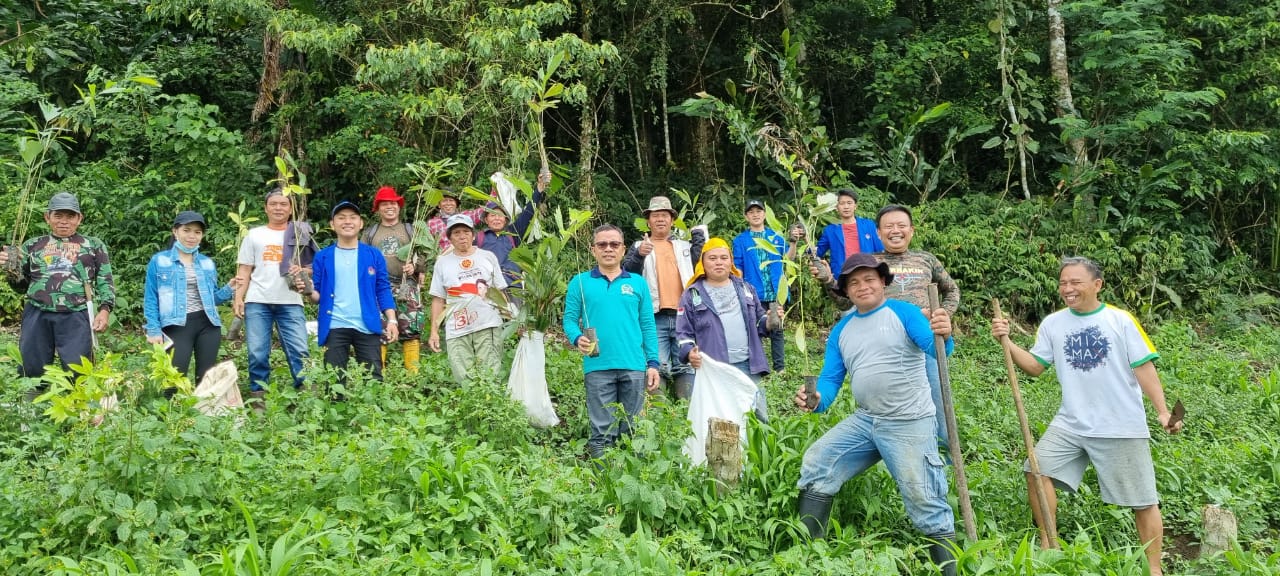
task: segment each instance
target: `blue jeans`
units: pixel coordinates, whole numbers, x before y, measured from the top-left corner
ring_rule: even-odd
[[[926,373],[930,387],[932,399],[935,406],[936,432],[939,443],[944,446],[948,444],[948,435],[941,390],[939,370],[937,360],[926,356]]]
[[[754,403],[754,411],[759,421],[766,423],[768,422],[767,407],[766,397],[764,388],[761,384],[762,379],[759,374],[751,374],[749,366],[750,360],[734,363],[733,366],[751,378],[753,382],[757,385],[757,391]]]
[[[785,330],[775,330],[769,334],[771,366],[773,372],[782,372],[785,368]],[[767,310],[775,302],[761,302]]]
[[[271,336],[273,323],[281,342],[296,388],[303,384],[302,374],[303,362],[309,355],[308,336],[306,331],[304,311],[302,305],[280,304],[246,303],[244,323],[245,341],[248,352],[248,366],[251,391],[259,391],[269,382],[271,369],[269,359],[271,348]]]
[[[943,462],[938,453],[933,419],[899,420],[880,419],[858,410],[832,428],[805,451],[802,464],[799,485],[800,489],[826,495],[835,495],[846,481],[863,472],[882,460],[897,485],[907,513],[914,527],[925,535],[949,534],[954,532],[954,516],[947,499],[948,486]]]
[[[668,311],[662,311],[654,315],[657,330],[659,370],[662,376],[669,380],[681,374],[693,375],[693,370],[688,364],[682,363],[679,359],[676,333],[675,329],[676,323],[676,313]]]
[[[587,406],[590,424],[590,434],[587,445],[588,450],[593,458],[600,458],[607,447],[614,445],[619,437],[630,433],[632,420],[643,409],[645,396],[646,372],[620,369],[591,371],[584,374]],[[623,411],[622,419],[616,416],[616,407],[619,403]]]

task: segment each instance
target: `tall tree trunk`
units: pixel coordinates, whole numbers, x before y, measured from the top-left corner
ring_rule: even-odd
[[[627,91],[629,100],[633,134],[633,140],[635,148],[636,166],[639,176],[642,180],[645,175],[645,166],[640,136],[639,123],[639,112],[635,106],[634,89],[629,81]]]
[[[581,113],[580,136],[580,158],[579,162],[580,196],[583,205],[587,207],[594,207],[596,203],[594,195],[593,166],[594,157],[596,153],[596,129],[594,101],[589,97],[583,104]],[[591,28],[594,9],[594,3],[590,0],[583,0],[581,4],[582,22],[582,40],[588,43],[592,41]],[[589,82],[584,78],[584,83],[588,88],[588,94],[591,88]]]
[[[999,4],[998,15],[999,29],[999,65],[1001,76],[1002,93],[1004,97],[1011,127],[1011,132],[1014,136],[1018,155],[1020,182],[1025,200],[1031,199],[1027,177],[1027,133],[1028,127],[1023,124],[1019,117],[1017,108],[1014,98],[1015,91],[1011,79],[1012,73],[1011,64],[1008,52],[1006,18],[1006,2],[1002,0]],[[1006,191],[1008,187],[1008,182],[1006,178]]]
[[[1074,106],[1071,88],[1064,24],[1060,10],[1063,0],[1047,0],[1047,11],[1049,27],[1049,56],[1051,73],[1057,85],[1056,109],[1059,117],[1077,117],[1078,114]],[[1074,154],[1076,166],[1083,167],[1087,162],[1086,144],[1082,136],[1069,139],[1069,144]]]

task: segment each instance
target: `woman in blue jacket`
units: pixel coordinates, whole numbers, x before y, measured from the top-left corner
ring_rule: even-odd
[[[170,339],[173,365],[180,373],[187,374],[193,352],[196,360],[195,382],[199,381],[216,362],[221,340],[221,322],[216,306],[232,299],[235,279],[220,287],[214,262],[198,251],[207,226],[202,214],[185,210],[176,216],[172,230],[174,239],[172,246],[153,255],[147,267],[144,289],[143,309],[145,322],[144,327],[149,344],[158,344]]]

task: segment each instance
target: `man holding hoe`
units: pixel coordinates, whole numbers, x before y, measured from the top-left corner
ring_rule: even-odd
[[[1144,393],[1155,409],[1161,428],[1174,435],[1183,427],[1170,413],[1153,361],[1160,356],[1133,315],[1099,301],[1098,294],[1103,286],[1101,268],[1087,258],[1064,258],[1059,271],[1059,294],[1068,307],[1046,317],[1038,329],[1035,343],[1030,351],[1008,344],[1014,364],[1033,377],[1054,366],[1062,391],[1062,405],[1034,450],[1051,518],[1043,518],[1038,506],[1031,507],[1037,524],[1056,523],[1056,486],[1076,491],[1090,462],[1095,466],[1103,502],[1134,509],[1139,539],[1145,546],[1151,576],[1161,576],[1162,523],[1143,400]],[[992,319],[992,334],[998,341],[1009,334],[1008,320]],[[1031,502],[1035,502],[1034,477],[1028,472]]]
[[[848,375],[857,409],[808,448],[803,457],[799,483],[799,513],[812,538],[823,538],[835,495],[846,481],[882,461],[895,481],[913,526],[930,540],[929,558],[948,576],[957,574],[952,549],[954,538],[954,516],[947,499],[948,488],[945,467],[935,439],[935,413],[924,365],[939,353],[948,353],[952,350],[950,313],[944,308],[936,308],[928,318],[913,304],[886,298],[885,290],[894,278],[888,266],[867,253],[857,253],[846,259],[836,284],[854,304],[854,309],[837,323],[828,338],[823,369],[813,394],[802,387],[796,392],[795,403],[800,409],[824,412],[831,406]],[[946,337],[946,351],[936,350],[936,336]]]

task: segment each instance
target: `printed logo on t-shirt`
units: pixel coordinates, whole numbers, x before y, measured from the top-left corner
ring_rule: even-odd
[[[634,291],[633,287],[629,284],[625,284],[620,287],[620,291],[621,295],[634,295]]]
[[[283,261],[283,245],[265,245],[262,258],[264,262],[274,262],[278,263]]]
[[[1067,335],[1063,349],[1066,361],[1073,368],[1084,372],[1088,372],[1103,365],[1111,349],[1112,344],[1103,334],[1099,327],[1095,325]]]
[[[474,261],[468,258],[463,258],[460,263],[461,268],[465,270],[472,268],[474,265]]]
[[[373,266],[369,266],[366,271],[367,275],[372,276],[376,275],[376,271],[374,267]]]
[[[400,248],[400,239],[394,235],[390,235],[383,238],[380,243],[379,247],[385,257],[394,257]]]

